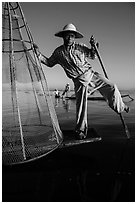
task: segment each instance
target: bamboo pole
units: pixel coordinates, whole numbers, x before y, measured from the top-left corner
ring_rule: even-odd
[[[106,71],[102,60],[99,52],[97,47],[95,43],[92,44],[92,45],[94,48],[98,58],[101,66],[103,70],[104,74],[107,79],[109,79]],[[126,136],[129,140],[130,137],[130,134],[127,126],[124,120],[124,116],[123,118],[122,113],[118,113],[120,117],[124,130],[126,134]]]
[[[23,156],[24,160],[26,160],[25,147],[23,133],[21,120],[20,111],[18,104],[18,97],[16,83],[17,82],[16,75],[16,69],[14,59],[14,49],[13,40],[12,25],[12,21],[11,17],[10,6],[8,2],[7,4],[8,8],[9,22],[9,35],[10,43],[9,47],[10,45],[10,50],[11,52],[9,53],[10,59],[9,57],[10,61],[10,65],[11,77],[11,85],[13,89],[11,90],[14,91],[15,97],[15,101],[17,109],[18,118],[20,131],[21,140],[22,148]]]

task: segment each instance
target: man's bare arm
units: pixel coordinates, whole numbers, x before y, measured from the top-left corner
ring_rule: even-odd
[[[42,54],[41,53],[39,50],[39,48],[36,44],[32,45],[34,46],[34,50],[36,54],[41,62],[42,63],[45,65],[49,66],[50,67],[49,63],[48,62],[48,58]]]

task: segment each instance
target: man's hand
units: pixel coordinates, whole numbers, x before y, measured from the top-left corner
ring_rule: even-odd
[[[93,35],[92,35],[90,39],[90,44],[93,45],[95,44],[95,39]]]
[[[38,56],[40,53],[39,48],[34,42],[33,47],[35,52]]]
[[[96,41],[93,35],[92,35],[90,39],[90,43],[92,47],[93,46],[96,44],[97,48],[99,48],[99,43],[97,42]]]

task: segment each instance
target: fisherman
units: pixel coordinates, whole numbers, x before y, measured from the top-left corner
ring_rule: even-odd
[[[54,35],[63,39],[63,44],[55,49],[52,55],[48,58],[42,54],[39,50],[38,46],[34,44],[35,51],[39,58],[41,62],[49,67],[52,67],[57,64],[61,65],[69,78],[74,82],[74,87],[76,98],[76,119],[75,134],[78,139],[82,139],[86,138],[87,134],[88,127],[87,118],[87,101],[88,85],[92,86],[94,90],[98,90],[103,96],[106,100],[108,104],[116,113],[120,113],[124,111],[128,112],[129,108],[123,103],[121,95],[116,85],[112,83],[106,78],[97,72],[93,70],[92,66],[90,64],[87,60],[87,58],[94,60],[96,56],[96,54],[93,44],[97,45],[99,48],[99,42],[98,44],[93,36],[90,39],[91,48],[89,48],[85,45],[81,43],[76,42],[74,39],[83,38],[83,34],[78,31],[74,25],[70,23],[66,25],[63,29]]]
[[[57,88],[56,90],[55,88],[54,92],[55,98],[59,98],[60,97],[60,93]]]
[[[67,83],[64,90],[62,94],[62,98],[66,93],[66,97],[68,97],[68,92],[70,91],[70,87],[69,83]]]

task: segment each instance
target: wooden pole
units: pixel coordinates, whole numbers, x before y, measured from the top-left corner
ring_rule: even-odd
[[[97,47],[95,43],[92,44],[92,45],[94,48],[100,63],[103,70],[104,74],[107,79],[109,79],[107,74],[102,60],[99,52]],[[118,113],[119,115],[123,126],[127,137],[129,139],[130,138],[130,134],[127,126],[124,120],[124,116],[123,118],[122,113]]]
[[[18,103],[18,98],[17,87],[16,82],[17,84],[16,73],[15,60],[14,56],[14,52],[13,35],[12,30],[13,32],[13,28],[11,13],[9,2],[7,2],[8,9],[9,21],[9,32],[10,46],[9,44],[10,48],[10,52],[11,51],[9,55],[10,55],[10,64],[11,80],[11,85],[13,88],[14,95],[17,111],[19,124],[21,140],[23,156],[24,160],[26,160],[25,146],[23,133],[22,124],[21,118],[20,111]]]

